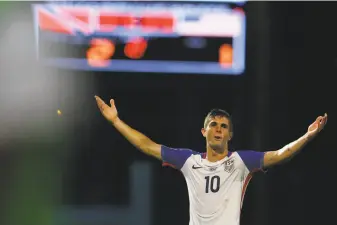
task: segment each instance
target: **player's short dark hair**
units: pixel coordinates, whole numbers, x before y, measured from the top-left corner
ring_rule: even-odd
[[[217,116],[222,117],[226,117],[229,121],[229,126],[230,132],[233,132],[233,125],[231,116],[227,111],[220,109],[212,109],[207,115],[205,118],[204,123],[204,128],[206,128],[211,119],[215,118]]]

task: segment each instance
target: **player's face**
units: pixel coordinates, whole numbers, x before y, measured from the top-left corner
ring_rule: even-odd
[[[224,151],[224,148],[231,137],[231,135],[228,118],[224,117],[216,116],[215,118],[211,118],[211,119],[205,128],[202,129],[202,133],[203,135],[206,139],[208,145],[215,151],[220,153]]]

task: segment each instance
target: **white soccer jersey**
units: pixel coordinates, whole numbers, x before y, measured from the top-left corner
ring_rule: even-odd
[[[162,146],[161,153],[164,164],[167,164],[175,168],[180,170],[183,174],[187,183],[190,207],[190,225],[239,225],[241,209],[245,191],[253,173],[262,169],[264,152],[248,151],[243,151],[229,152],[228,156],[221,160],[216,162],[210,162],[205,158],[206,154],[193,151],[189,149],[175,149]]]

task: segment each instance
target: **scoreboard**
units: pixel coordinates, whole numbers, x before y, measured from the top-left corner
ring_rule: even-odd
[[[180,73],[238,75],[242,74],[245,68],[245,35],[246,31],[245,20],[244,1],[225,1],[221,0],[205,1],[200,0],[188,1],[172,1],[165,1],[53,1],[43,2],[33,5],[37,57],[39,61],[46,65],[78,70],[93,70],[135,72]]]

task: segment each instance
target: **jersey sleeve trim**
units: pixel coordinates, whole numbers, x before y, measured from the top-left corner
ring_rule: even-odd
[[[198,153],[189,149],[179,148],[172,148],[162,145],[161,148],[161,154],[163,162],[162,166],[169,166],[176,169],[181,169],[184,165],[186,161],[191,155],[196,154]]]
[[[249,150],[245,150],[247,151],[239,151],[237,152],[242,160],[249,171],[249,172],[254,173],[259,171],[266,172],[266,170],[264,170],[264,152],[260,152]]]

